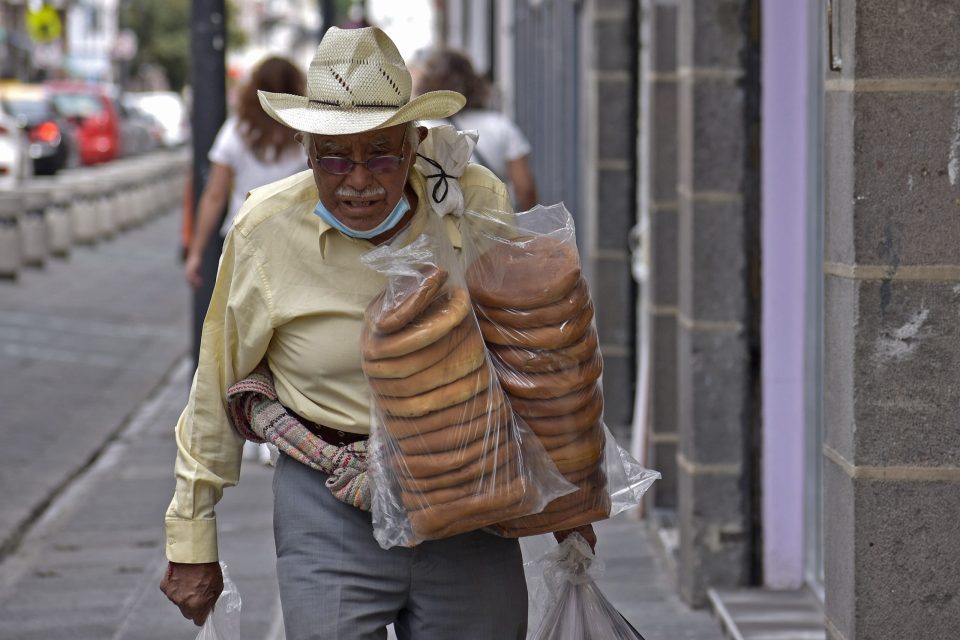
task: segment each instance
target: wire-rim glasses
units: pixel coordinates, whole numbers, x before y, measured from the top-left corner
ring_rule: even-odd
[[[336,156],[329,156],[315,157],[317,164],[324,172],[336,175],[345,175],[351,173],[355,165],[363,165],[370,173],[378,175],[395,171],[399,168],[405,157],[402,152],[405,144],[406,130],[401,141],[401,155],[387,155],[375,156],[363,161],[356,161],[348,157]]]

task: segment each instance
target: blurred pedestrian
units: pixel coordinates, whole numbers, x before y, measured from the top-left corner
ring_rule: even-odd
[[[444,89],[457,91],[466,97],[466,106],[456,116],[427,124],[450,124],[459,130],[477,130],[479,137],[474,152],[473,160],[494,172],[510,189],[517,210],[526,210],[537,204],[537,189],[530,162],[530,144],[518,126],[501,112],[487,107],[491,89],[486,77],[476,73],[468,55],[447,47],[424,50],[415,56],[411,68],[414,85],[414,95]]]
[[[188,282],[194,289],[201,285],[203,255],[213,233],[219,227],[220,236],[224,237],[232,225],[235,216],[250,190],[307,169],[302,151],[291,130],[266,115],[260,107],[257,90],[296,94],[302,93],[305,82],[304,75],[292,62],[282,57],[268,57],[259,63],[237,93],[236,114],[228,118],[221,127],[209,152],[210,172],[196,210],[196,220],[186,255],[184,270]],[[269,445],[246,442],[243,458],[271,462]]]
[[[188,283],[196,289],[202,282],[201,269],[203,252],[216,228],[223,238],[232,225],[234,217],[251,189],[289,176],[307,168],[302,151],[291,130],[272,119],[260,107],[257,90],[279,93],[302,94],[305,82],[304,75],[291,61],[281,57],[269,57],[260,62],[237,94],[236,114],[228,118],[221,127],[209,152],[210,172],[198,204],[195,229],[187,252],[185,274]]]
[[[518,541],[479,530],[407,547],[381,548],[375,538],[371,513],[351,494],[336,490],[337,475],[321,470],[360,457],[366,463],[366,443],[370,432],[371,396],[361,365],[360,342],[365,307],[383,290],[383,278],[363,264],[360,257],[408,227],[422,226],[435,214],[425,176],[415,164],[418,146],[428,132],[415,121],[449,117],[463,106],[463,96],[446,90],[411,98],[411,77],[395,44],[378,28],[344,30],[331,26],[316,51],[305,96],[260,92],[263,109],[301,135],[311,170],[256,190],[246,201],[225,244],[210,309],[205,320],[199,362],[188,404],[177,424],[176,490],[165,517],[168,568],[160,587],[186,617],[201,625],[222,590],[215,508],[224,488],[238,481],[242,441],[231,422],[228,395],[265,361],[272,383],[267,390],[283,411],[253,418],[284,430],[297,422],[322,441],[320,469],[282,452],[274,473],[274,525],[278,576],[286,640],[386,638],[386,625],[393,623],[399,640],[442,638],[489,640],[525,637],[528,597]],[[489,170],[471,163],[458,179],[467,208],[478,211],[510,211],[507,189]],[[449,216],[444,227],[449,234],[456,217]]]

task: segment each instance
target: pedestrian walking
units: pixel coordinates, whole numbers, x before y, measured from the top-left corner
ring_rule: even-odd
[[[320,44],[309,69],[306,95],[260,92],[261,105],[272,118],[298,132],[311,170],[252,191],[226,239],[212,300],[205,321],[199,361],[188,403],[177,424],[176,490],[165,517],[168,569],[160,587],[186,617],[201,625],[222,589],[214,508],[224,488],[238,481],[243,441],[231,425],[226,397],[234,384],[247,378],[265,358],[277,400],[287,409],[283,420],[295,418],[326,444],[335,465],[344,451],[361,456],[370,428],[370,393],[361,367],[360,338],[365,307],[383,290],[383,277],[361,263],[361,256],[433,214],[424,174],[414,165],[418,146],[428,132],[416,120],[449,118],[464,105],[464,96],[452,91],[432,91],[411,99],[411,77],[393,41],[378,28],[346,30],[331,27]],[[278,578],[287,640],[384,638],[386,626],[393,623],[399,640],[524,638],[527,618],[527,596],[519,542],[478,530],[409,547],[381,548],[375,540],[370,512],[355,506],[354,495],[330,487],[331,474],[282,453],[274,471],[274,522]],[[506,186],[484,167],[469,164],[459,181],[468,210],[511,211]],[[457,241],[453,217],[443,227]]]
[[[415,95],[442,89],[457,91],[466,97],[465,109],[443,121],[429,124],[450,124],[460,130],[475,130],[479,134],[473,157],[474,161],[487,167],[508,185],[514,202],[519,210],[526,210],[537,204],[537,188],[530,162],[531,146],[518,125],[501,112],[489,107],[490,85],[487,79],[476,72],[470,58],[462,52],[450,48],[442,47],[421,51],[411,64]]]

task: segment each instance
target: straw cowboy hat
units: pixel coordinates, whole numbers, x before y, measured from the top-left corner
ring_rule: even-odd
[[[454,91],[432,91],[411,100],[411,77],[398,50],[390,38],[379,28],[343,29],[331,27],[320,43],[308,70],[307,96],[258,91],[260,102],[266,113],[283,124],[299,131],[327,135],[352,134],[391,126],[415,120],[447,118],[461,109],[465,102],[464,96]]]

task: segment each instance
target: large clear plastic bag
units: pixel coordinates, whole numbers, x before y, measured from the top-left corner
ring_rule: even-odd
[[[223,579],[223,589],[212,611],[207,618],[198,635],[196,640],[236,640],[240,638],[241,599],[236,586],[230,578],[226,563],[220,562]]]
[[[362,367],[372,393],[371,441],[367,459],[373,487],[372,510],[375,537],[382,547],[411,546],[424,540],[443,538],[542,510],[549,501],[576,489],[561,475],[535,436],[522,421],[516,420],[496,375],[473,312],[459,261],[439,216],[428,215],[422,228],[411,228],[365,255],[362,262],[386,276],[386,288],[366,309],[361,344]]]
[[[499,522],[493,529],[505,536],[518,537],[574,528],[612,516],[639,504],[641,496],[660,474],[644,468],[618,446],[603,421],[602,361],[597,334],[592,296],[582,273],[572,216],[562,204],[540,207],[511,215],[466,211],[462,230],[466,280],[482,334],[490,352],[497,374],[515,412],[537,436],[560,471],[579,489],[550,502],[541,513]]]
[[[589,545],[580,534],[573,533],[553,549],[536,560],[528,570],[542,576],[542,583],[536,585],[530,596],[535,599],[533,608],[541,613],[528,634],[528,640],[643,640],[642,636],[613,606],[595,583],[595,579],[603,573],[603,563],[593,555]]]

